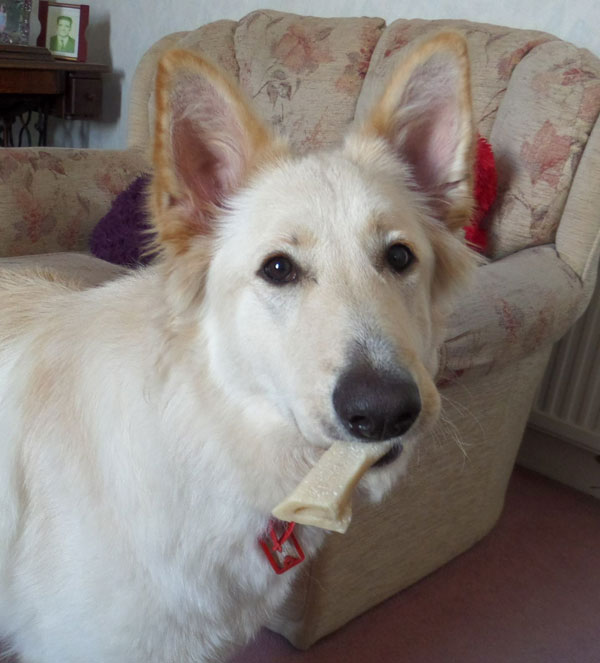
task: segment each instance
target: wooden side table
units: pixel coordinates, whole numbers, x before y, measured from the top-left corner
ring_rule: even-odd
[[[100,117],[102,105],[102,74],[110,71],[107,65],[60,60],[55,60],[46,49],[12,46],[5,46],[0,49],[0,147],[23,145],[27,138],[27,145],[32,145],[30,125],[33,112],[38,112],[38,120],[35,125],[38,135],[38,145],[47,145],[47,120],[49,113],[64,119],[91,119]],[[13,135],[13,128],[17,117],[21,120],[21,128],[16,142]]]

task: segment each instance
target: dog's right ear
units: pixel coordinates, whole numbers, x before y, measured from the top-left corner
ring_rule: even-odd
[[[154,147],[154,174],[151,195],[152,214],[159,247],[176,255],[186,251],[192,238],[199,235],[210,235],[221,210],[226,204],[228,197],[247,182],[254,170],[268,159],[275,158],[282,148],[257,117],[235,83],[208,60],[188,51],[174,50],[166,53],[159,62],[156,81],[156,117]]]

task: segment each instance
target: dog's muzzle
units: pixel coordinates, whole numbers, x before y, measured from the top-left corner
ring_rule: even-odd
[[[377,371],[366,363],[361,363],[352,367],[340,376],[333,393],[333,404],[336,414],[346,430],[354,437],[366,441],[382,441],[402,436],[409,430],[418,417],[421,410],[421,401],[418,387],[408,372],[403,369],[397,369],[394,373]]]

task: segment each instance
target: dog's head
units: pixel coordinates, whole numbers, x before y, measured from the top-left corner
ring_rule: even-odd
[[[204,327],[211,374],[217,386],[240,403],[261,400],[273,407],[304,444],[325,448],[335,440],[404,440],[428,427],[439,414],[439,397],[434,384],[443,315],[450,295],[470,272],[474,259],[462,240],[462,228],[468,221],[472,207],[473,134],[467,49],[462,37],[447,32],[418,44],[394,71],[378,100],[337,150],[297,157],[261,123],[235,85],[210,62],[182,50],[165,54],[158,69],[153,212],[174,316],[198,321]]]

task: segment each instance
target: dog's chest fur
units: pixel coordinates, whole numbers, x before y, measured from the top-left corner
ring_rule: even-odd
[[[243,645],[281,602],[294,575],[304,571],[301,567],[279,577],[274,573],[257,541],[268,525],[270,511],[260,502],[270,494],[283,495],[294,481],[270,482],[268,458],[252,470],[262,475],[261,489],[253,493],[246,480],[249,442],[255,435],[267,443],[277,432],[276,418],[234,417],[228,405],[188,365],[173,358],[179,349],[169,347],[168,335],[152,319],[161,298],[142,304],[132,293],[153,288],[151,271],[142,278],[132,277],[99,289],[96,297],[80,302],[77,314],[66,315],[81,293],[46,292],[52,304],[6,312],[3,336],[20,324],[18,340],[5,346],[0,377],[0,430],[3,439],[14,443],[1,446],[0,471],[4,508],[0,522],[0,625],[20,649],[25,659],[100,662],[216,661],[233,647]],[[301,534],[303,548],[310,556],[323,537],[318,531],[304,530]],[[126,327],[145,327],[144,336],[125,335]],[[105,306],[123,299],[130,304]]]

